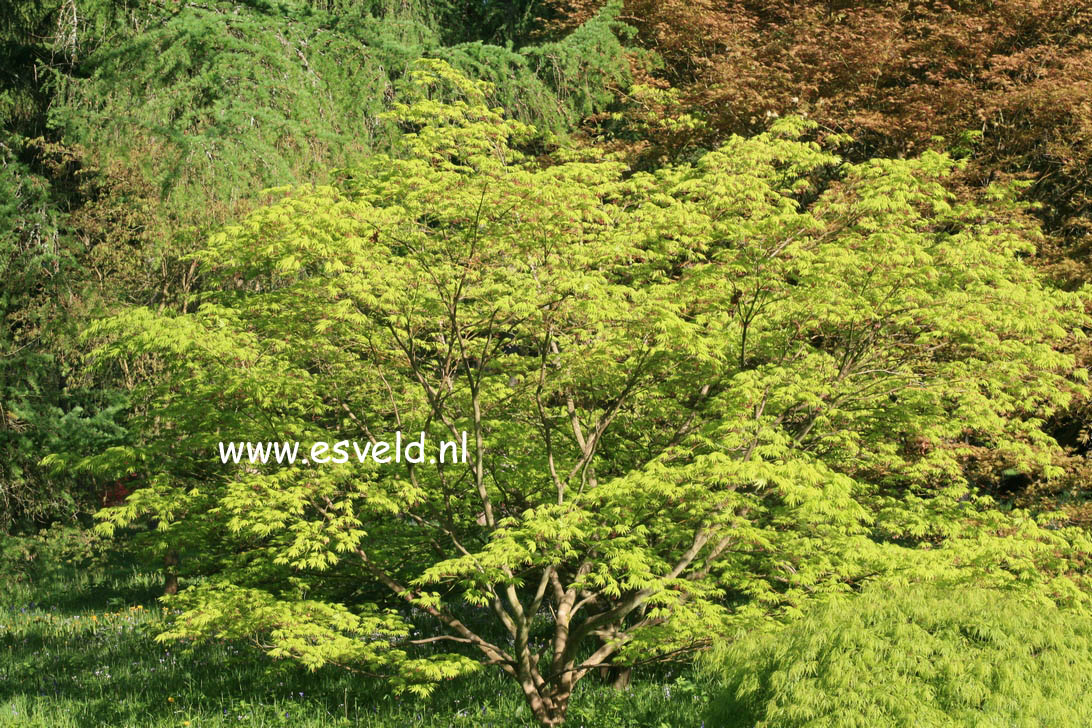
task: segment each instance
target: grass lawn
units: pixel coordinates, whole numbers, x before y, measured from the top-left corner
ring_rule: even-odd
[[[0,580],[0,727],[96,728],[101,726],[143,728],[235,726],[362,727],[534,726],[516,686],[494,670],[440,685],[428,700],[391,694],[382,680],[354,675],[332,668],[311,673],[297,665],[275,661],[245,644],[161,645],[152,636],[163,614],[155,599],[161,586],[158,577],[132,567],[104,571],[61,570],[36,582]],[[702,726],[709,690],[693,670],[676,668],[636,674],[632,687],[616,692],[594,675],[578,685],[567,725],[604,728]]]

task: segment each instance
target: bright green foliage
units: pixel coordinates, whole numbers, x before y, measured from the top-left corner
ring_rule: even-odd
[[[489,101],[550,133],[565,134],[586,113],[602,111],[612,99],[610,86],[625,83],[626,65],[606,12],[558,43],[520,50],[481,43],[521,34],[531,8],[443,0],[409,3],[391,1],[146,3],[99,0],[34,0],[7,4],[0,11],[0,252],[5,278],[2,306],[7,325],[0,350],[0,530],[8,530],[13,512],[45,521],[86,508],[87,492],[55,478],[47,485],[36,464],[44,451],[59,448],[92,454],[119,440],[111,409],[128,383],[126,373],[109,370],[93,383],[72,372],[64,358],[79,356],[68,334],[94,312],[122,302],[184,309],[202,285],[201,270],[184,258],[221,223],[242,217],[265,186],[327,181],[374,148],[386,149],[398,129],[381,115],[404,91],[404,74],[423,56],[443,56],[470,75],[496,82]]]
[[[1015,592],[970,588],[894,590],[874,587],[859,595],[834,600],[810,610],[804,619],[771,633],[746,635],[713,656],[712,666],[727,692],[715,702],[710,724],[727,727],[834,728],[1045,726],[1080,728],[1092,722],[1092,619],[1086,611],[1066,609]]]
[[[186,316],[137,307],[92,327],[95,363],[143,362],[154,374],[138,389],[140,442],[72,464],[99,473],[150,472],[147,485],[101,516],[104,531],[153,519],[161,548],[175,547],[205,580],[173,602],[184,611],[164,638],[252,634],[271,651],[316,665],[361,660],[416,688],[484,662],[514,676],[542,725],[561,724],[576,681],[614,660],[638,662],[697,647],[741,621],[764,617],[878,576],[909,581],[969,578],[1000,585],[1024,580],[1059,598],[1083,598],[1071,568],[1088,546],[1078,534],[1041,526],[1023,513],[1003,514],[969,491],[960,468],[972,442],[987,442],[1025,468],[1045,468],[1053,446],[1036,425],[1081,388],[1060,345],[1086,321],[1081,297],[1047,289],[1024,261],[1028,232],[999,226],[989,209],[953,202],[940,181],[954,164],[942,155],[850,165],[799,137],[808,124],[791,118],[755,139],[734,138],[696,163],[638,175],[589,151],[560,151],[544,166],[518,151],[533,131],[484,105],[487,89],[437,62],[418,74],[419,96],[395,111],[406,133],[396,156],[372,156],[342,186],[273,191],[276,200],[212,237],[197,257],[219,286]],[[469,433],[467,464],[356,462],[326,466],[219,465],[217,441],[386,441],[397,429],[413,440],[424,431],[429,449]],[[460,645],[454,654],[420,651],[414,628]]]

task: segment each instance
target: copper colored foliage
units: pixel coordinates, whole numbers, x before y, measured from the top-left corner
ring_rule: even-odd
[[[637,78],[651,85],[670,86],[680,91],[679,107],[660,109],[664,113],[693,112],[706,123],[700,132],[668,139],[668,145],[706,145],[731,134],[761,130],[773,115],[806,114],[830,131],[847,132],[859,140],[852,157],[903,156],[938,144],[961,154],[976,150],[972,181],[980,183],[1008,174],[1033,176],[1037,181],[1030,197],[1046,204],[1040,214],[1048,230],[1064,239],[1071,256],[1086,254],[1080,241],[1092,226],[1092,3],[1087,0],[1000,0],[993,2],[864,2],[798,1],[626,0],[620,19],[637,29],[636,45],[654,53],[659,63],[637,52],[632,56]],[[549,0],[550,16],[543,24],[547,33],[558,34],[590,17],[603,3],[599,0]],[[644,139],[639,149],[655,158],[676,152],[659,140]],[[982,141],[973,146],[966,131],[982,132]],[[1078,271],[1068,268],[1057,272],[1072,280]]]

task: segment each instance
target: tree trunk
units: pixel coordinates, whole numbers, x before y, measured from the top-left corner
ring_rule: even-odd
[[[538,724],[544,728],[555,728],[565,723],[567,710],[572,691],[572,681],[563,679],[559,683],[552,686],[543,685],[536,688],[535,680],[529,676],[519,679],[531,711]]]
[[[626,688],[630,684],[632,671],[630,667],[610,666],[604,666],[599,668],[599,674],[601,679],[605,682],[610,682],[612,686],[615,690],[621,690]]]
[[[175,595],[178,591],[178,581],[177,568],[179,564],[179,555],[177,551],[169,549],[164,557],[163,567],[164,579],[164,595]]]

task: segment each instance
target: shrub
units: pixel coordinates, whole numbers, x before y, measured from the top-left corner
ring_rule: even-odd
[[[1087,726],[1092,718],[1092,618],[1087,613],[1032,599],[1016,592],[976,588],[949,588],[871,588],[858,595],[829,600],[783,630],[750,634],[715,656],[714,668],[724,679],[724,693],[713,702],[713,726],[833,727],[932,726]]]

